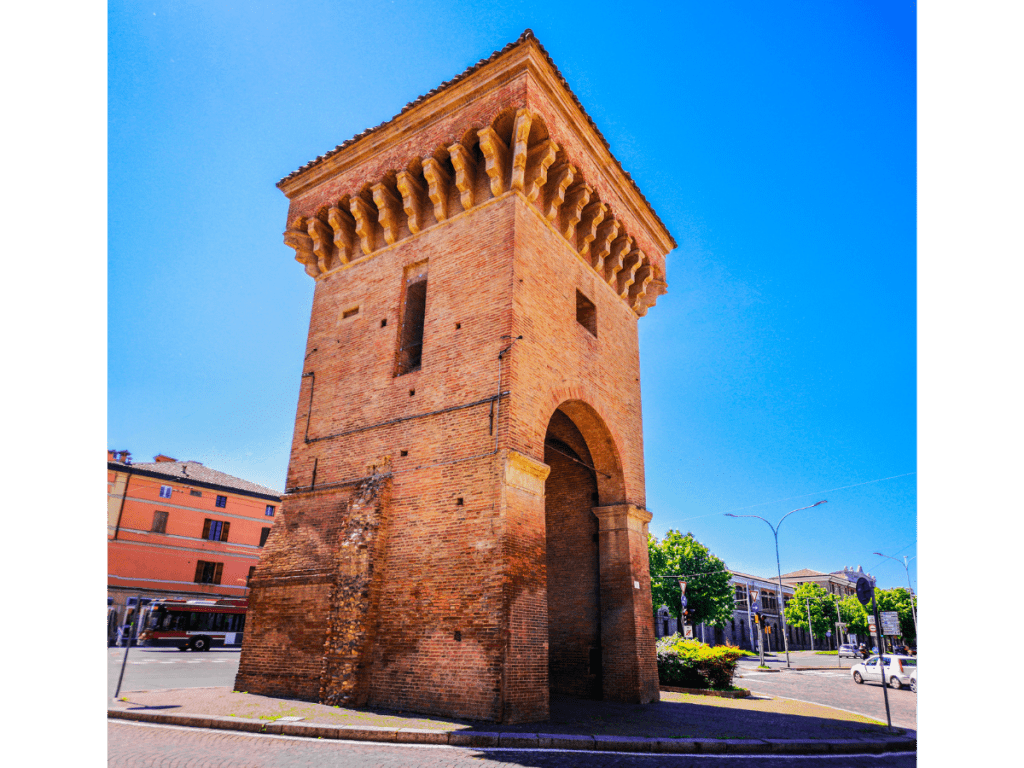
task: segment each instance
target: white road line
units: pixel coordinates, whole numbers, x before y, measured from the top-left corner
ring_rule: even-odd
[[[538,748],[486,747],[468,747],[445,745],[413,744],[398,742],[379,742],[336,739],[320,739],[272,734],[261,734],[242,731],[229,731],[232,736],[312,742],[323,744],[334,743],[348,745],[377,746],[391,748],[422,749],[443,749],[482,752],[532,752],[631,756],[661,759],[671,757],[692,759],[695,754],[676,753],[624,752]],[[895,752],[889,753],[795,755],[789,754],[728,754],[724,753],[700,754],[700,758],[752,759],[759,760],[829,759],[833,758],[872,757],[883,758],[917,754],[912,752]],[[198,731],[223,734],[222,730],[148,723],[117,719],[108,719],[108,724],[113,723],[133,726],[188,731],[194,734]]]

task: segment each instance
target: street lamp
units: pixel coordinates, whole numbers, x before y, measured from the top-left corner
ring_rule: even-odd
[[[770,522],[762,517],[754,515],[737,515],[730,513],[725,513],[725,516],[737,518],[746,517],[761,519],[768,524],[772,531],[775,538],[775,542],[779,591],[778,598],[779,614],[782,621],[783,630],[782,632],[784,641],[787,664],[787,668],[791,667],[788,646],[787,628],[784,611],[785,606],[784,602],[778,546],[778,529],[783,521],[792,513],[818,506],[827,502],[827,500],[823,500],[806,507],[793,510],[785,515],[779,521],[776,526],[772,526]]]
[[[894,557],[888,556],[878,552],[874,552],[873,554],[890,559],[904,566],[907,574],[908,584],[910,591],[912,614],[915,626],[915,641],[919,636],[917,624],[915,603],[914,599],[913,588],[910,580],[909,571],[909,561],[913,559],[916,555],[909,558],[904,554],[904,562],[902,563]]]

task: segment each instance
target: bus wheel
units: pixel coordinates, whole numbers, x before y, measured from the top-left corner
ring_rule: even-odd
[[[190,646],[193,651],[209,651],[209,641],[204,637],[200,636],[192,639],[190,643]]]

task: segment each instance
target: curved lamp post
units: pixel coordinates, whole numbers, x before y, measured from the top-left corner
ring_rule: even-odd
[[[785,648],[787,667],[791,667],[790,662],[788,646],[787,627],[785,619],[783,589],[781,578],[781,569],[779,560],[778,541],[778,529],[783,521],[790,515],[797,511],[808,509],[827,503],[827,500],[823,500],[814,504],[801,508],[792,511],[783,516],[774,527],[769,521],[762,517],[754,515],[737,515],[730,513],[725,513],[725,516],[737,518],[746,517],[760,519],[764,521],[771,529],[775,538],[779,592],[778,595],[778,605],[779,615],[782,620],[782,631]]]
[[[875,551],[873,554],[893,560],[902,565],[906,570],[910,592],[912,614],[915,626],[915,644],[919,636],[917,624],[915,603],[913,590],[909,574],[909,561],[915,558],[915,556],[908,558],[904,555],[904,562],[901,562],[895,558]]]

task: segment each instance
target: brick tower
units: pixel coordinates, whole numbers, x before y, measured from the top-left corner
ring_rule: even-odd
[[[527,31],[519,40],[405,107],[396,117],[349,140],[278,183],[290,201],[285,239],[316,284],[282,513],[252,580],[251,605],[236,684],[238,690],[354,706],[366,705],[503,722],[544,721],[552,694],[644,703],[659,700],[648,565],[637,323],[666,288],[664,256],[676,243],[604,141],[539,42]]]

